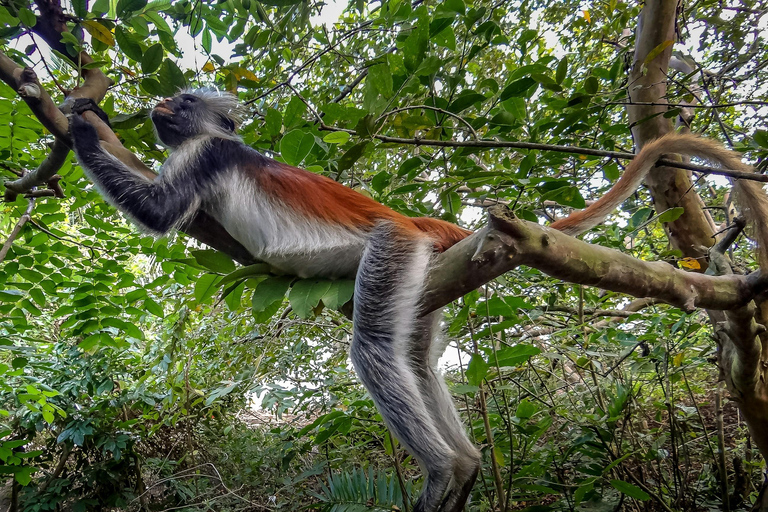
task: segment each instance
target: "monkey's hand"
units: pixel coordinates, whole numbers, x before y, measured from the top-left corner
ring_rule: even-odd
[[[111,128],[109,118],[103,110],[90,98],[76,98],[72,104],[71,109],[72,114],[82,115],[84,112],[89,111],[94,112],[105,124]]]
[[[79,157],[83,158],[90,154],[101,151],[100,143],[98,134],[94,126],[87,121],[79,114],[72,114],[69,118],[69,129],[73,144],[73,148]]]

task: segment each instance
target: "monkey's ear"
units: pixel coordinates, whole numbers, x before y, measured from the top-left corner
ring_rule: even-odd
[[[234,132],[235,132],[235,125],[234,121],[229,118],[225,116],[221,116],[222,121],[221,122],[223,128],[229,131]]]

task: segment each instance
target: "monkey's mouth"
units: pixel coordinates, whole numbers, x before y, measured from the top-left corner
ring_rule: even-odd
[[[173,115],[174,113],[175,112],[163,104],[162,103],[157,105],[154,109],[155,112],[166,115]]]

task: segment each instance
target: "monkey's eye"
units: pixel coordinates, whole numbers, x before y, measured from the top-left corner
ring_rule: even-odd
[[[183,103],[185,103],[190,104],[195,102],[195,98],[193,97],[186,97],[183,99]]]

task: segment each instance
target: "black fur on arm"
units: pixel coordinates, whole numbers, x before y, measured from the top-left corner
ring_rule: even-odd
[[[102,149],[96,129],[76,113],[70,117],[70,132],[77,157],[87,174],[109,202],[125,213],[144,228],[158,234],[165,234],[181,223],[198,205],[198,194],[193,182],[189,180],[176,179],[170,182],[162,175],[152,182],[138,175],[117,159]]]

